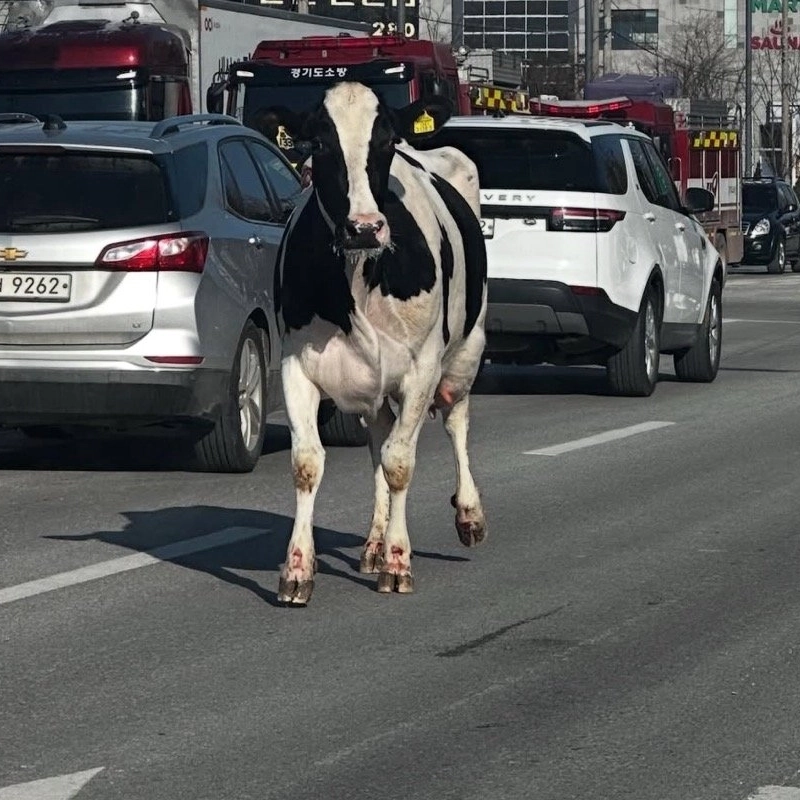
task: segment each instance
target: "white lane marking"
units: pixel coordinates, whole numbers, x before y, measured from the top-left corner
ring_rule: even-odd
[[[758,789],[757,793],[749,796],[747,800],[800,800],[800,788],[777,786],[766,786]]]
[[[763,324],[768,323],[779,324],[800,325],[800,320],[785,320],[763,319],[730,318],[723,319],[723,324],[728,323],[746,323]]]
[[[105,769],[101,767],[80,772],[18,784],[0,789],[0,800],[70,800],[98,773]]]
[[[152,550],[101,562],[9,587],[0,590],[0,605],[74,585],[84,583],[115,574],[169,561],[179,557],[228,545],[254,538],[265,533],[264,529],[241,527],[225,528],[203,536],[175,542]]]
[[[665,421],[650,421],[627,427],[608,431],[595,435],[553,446],[524,452],[527,455],[537,455],[554,456],[575,450],[589,447],[621,439],[641,433],[673,425],[676,423]]]

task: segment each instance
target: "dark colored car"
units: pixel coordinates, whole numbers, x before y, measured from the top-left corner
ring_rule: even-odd
[[[800,272],[800,213],[798,199],[790,185],[782,180],[774,178],[745,179],[742,183],[742,197],[743,201],[742,228],[744,235],[744,250],[743,265],[765,265],[769,273],[783,273],[788,262],[794,272]]]

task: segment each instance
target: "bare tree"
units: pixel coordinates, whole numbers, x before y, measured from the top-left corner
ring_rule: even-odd
[[[722,20],[716,12],[699,11],[690,14],[663,33],[659,32],[659,45],[656,51],[642,53],[639,62],[639,68],[642,73],[674,75],[678,78],[681,95],[698,99],[729,100],[734,96],[741,71],[741,61],[736,48],[726,46]]]

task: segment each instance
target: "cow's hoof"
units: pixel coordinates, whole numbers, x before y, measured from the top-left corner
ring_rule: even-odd
[[[409,573],[400,575],[388,572],[380,572],[378,576],[377,587],[377,591],[381,593],[390,593],[394,591],[400,593],[409,594],[414,592],[414,580],[413,575]]]
[[[481,519],[459,519],[457,515],[456,520],[456,527],[459,539],[464,546],[469,547],[475,546],[483,542],[486,536],[486,529],[485,522]]]
[[[287,605],[306,605],[309,601],[313,592],[314,584],[314,580],[308,580],[298,581],[281,577],[279,580],[278,601]]]
[[[383,565],[382,545],[372,549],[367,545],[361,555],[359,566],[360,573],[365,574],[374,574],[380,572]]]

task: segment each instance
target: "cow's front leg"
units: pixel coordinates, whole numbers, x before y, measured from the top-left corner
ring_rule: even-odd
[[[456,491],[451,500],[456,510],[455,524],[460,541],[468,547],[481,543],[486,538],[486,523],[479,493],[470,470],[467,446],[469,423],[469,394],[449,408],[443,411],[444,425],[453,446],[456,468]]]
[[[313,535],[313,512],[315,497],[323,475],[325,455],[318,433],[317,418],[320,396],[318,388],[308,379],[296,357],[290,356],[283,360],[282,375],[286,409],[290,427],[292,446],[291,454],[293,478],[296,492],[296,512],[286,557],[279,579],[278,601],[286,603],[304,605],[310,600],[314,585],[315,559]]]
[[[390,500],[389,521],[384,539],[383,558],[379,574],[377,587],[379,592],[391,592],[396,589],[400,593],[412,593],[414,586],[410,563],[411,557],[411,547],[407,528],[406,507],[408,489],[414,473],[417,442],[427,409],[434,391],[432,385],[429,391],[417,391],[404,397],[401,401],[399,415],[381,449],[381,460],[384,476],[389,488]]]
[[[391,430],[396,418],[387,398],[374,419],[367,418],[368,438],[374,473],[374,509],[369,533],[360,560],[360,572],[366,574],[378,573],[382,564],[384,539],[389,518],[390,502],[390,493],[381,462],[381,449]]]

